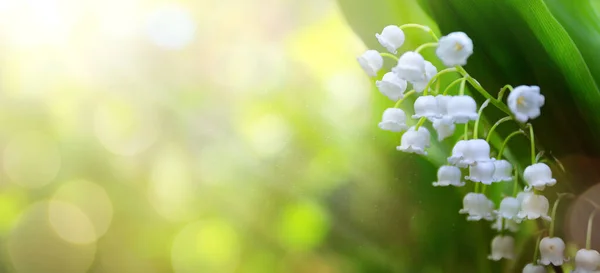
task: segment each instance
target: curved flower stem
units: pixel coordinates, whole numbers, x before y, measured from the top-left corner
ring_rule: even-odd
[[[445,69],[440,71],[435,75],[431,78],[425,87],[423,95],[427,95],[429,89],[432,83],[439,77],[444,74],[457,71],[457,69],[455,68],[447,68]]]
[[[427,48],[433,47],[437,47],[438,45],[438,43],[436,42],[429,42],[431,43],[426,43],[421,45],[414,50],[414,52],[419,53],[424,49]]]
[[[487,107],[490,101],[488,98],[481,106],[478,112],[478,116],[475,122],[474,128],[473,139],[477,139],[478,137],[478,133],[479,123],[481,119],[482,113],[484,108]]]
[[[468,140],[468,120],[464,125],[464,133],[463,138],[464,140]]]
[[[405,24],[398,27],[403,30],[409,28],[417,28],[429,33],[430,33],[436,42],[439,40],[437,36],[433,31],[432,29],[426,26],[418,24]]]
[[[394,106],[394,108],[399,108],[402,102],[408,97],[416,93],[416,91],[414,90],[410,90],[412,91],[409,91],[405,93],[403,98],[399,99]]]
[[[520,130],[518,130],[508,135],[505,139],[501,147],[497,156],[497,158],[498,160],[502,158],[502,155],[507,144],[510,139],[515,136],[519,134],[521,134],[525,135],[524,131]]]
[[[506,90],[512,91],[513,89],[513,87],[512,86],[507,84],[506,86],[505,84],[505,86],[501,88],[500,92],[499,92],[497,100],[502,102],[503,96]]]
[[[518,170],[519,169],[515,168],[514,173],[514,178],[513,193],[513,197],[515,197],[517,196],[518,188],[518,180],[519,182]]]
[[[536,244],[534,253],[533,258],[533,263],[537,263],[537,257],[539,253],[539,244],[542,237],[544,233],[542,231],[538,236],[536,240]]]
[[[535,161],[538,162],[539,162],[542,157],[542,155],[543,157],[545,152],[544,151],[540,151],[540,153],[539,151],[535,157]]]
[[[549,232],[549,237],[553,237],[555,224],[556,220],[556,214],[559,202],[561,201],[563,197],[572,197],[575,195],[568,193],[561,193],[563,194],[558,194],[558,197],[554,203],[553,208],[551,214],[551,222]]]
[[[475,184],[474,191],[474,193],[478,193],[479,191],[479,184],[481,184],[477,182],[473,183]]]
[[[594,217],[596,214],[596,209],[594,209],[588,219],[587,227],[586,240],[586,249],[591,249],[591,245],[592,227]]]
[[[501,101],[497,100],[493,97],[473,78],[468,74],[464,68],[460,66],[455,66],[456,70],[462,75],[467,78],[467,81],[483,96],[487,99],[490,99],[490,102],[500,110],[504,112],[508,115],[512,116],[512,114],[509,108],[504,104]]]
[[[426,117],[421,117],[418,122],[415,126],[415,131],[416,131],[425,123],[426,119]]]
[[[459,90],[459,95],[464,95],[466,84],[467,78],[469,77],[464,77],[464,80],[461,82]]]
[[[512,118],[511,116],[507,116],[497,121],[491,128],[488,132],[486,139],[486,142],[489,142],[493,132],[495,131],[496,127],[497,127],[504,122],[511,120],[512,120]]]
[[[535,143],[535,139],[534,135],[533,126],[529,123],[528,122],[529,132],[530,141],[531,151],[531,164],[535,164],[536,162]]]
[[[390,53],[384,52],[380,52],[380,55],[383,57],[387,57],[392,59],[396,61],[396,62],[398,61],[398,57]]]
[[[452,82],[445,88],[443,94],[441,95],[447,95],[451,87],[455,86],[455,85],[460,83],[466,81],[466,78],[464,77],[457,79]]]

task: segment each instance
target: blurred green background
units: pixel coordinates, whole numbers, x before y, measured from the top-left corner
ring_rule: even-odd
[[[211,0],[189,1],[145,0],[0,0],[0,273],[80,273],[237,272],[241,273],[466,272],[499,272],[504,267],[487,261],[489,242],[494,235],[488,222],[467,223],[458,213],[465,189],[432,189],[436,165],[418,156],[402,154],[394,150],[401,136],[379,130],[376,125],[383,110],[393,104],[376,91],[372,82],[360,69],[354,58],[368,48],[359,36],[370,32],[372,47],[376,33],[385,25],[411,22],[429,24],[438,29],[416,1],[376,1],[366,10],[360,1],[308,0]],[[443,143],[430,151],[440,161],[451,144]],[[410,31],[411,47],[426,40],[427,35]],[[519,241],[519,251],[533,251],[533,241]],[[397,22],[389,17],[396,11],[404,15]],[[497,82],[518,84],[499,78]]]

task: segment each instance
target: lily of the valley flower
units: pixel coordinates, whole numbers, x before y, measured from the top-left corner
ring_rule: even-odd
[[[576,252],[575,260],[576,268],[571,273],[596,273],[599,271],[596,271],[600,265],[600,253],[595,250],[581,249]]]
[[[403,54],[399,59],[397,65],[391,70],[394,72],[402,79],[412,82],[419,82],[425,80],[426,74],[426,67],[424,58],[418,53],[410,51]]]
[[[539,263],[543,265],[547,265],[552,264],[556,266],[560,266],[567,260],[564,255],[565,247],[565,243],[561,238],[557,237],[545,237],[539,242],[540,258]]]
[[[490,156],[490,145],[485,140],[481,139],[473,139],[468,141],[467,152],[465,158],[466,163],[470,165],[476,165],[480,162],[487,162],[491,161]],[[493,167],[493,162],[492,165]]]
[[[404,43],[405,39],[405,35],[403,31],[399,27],[395,25],[388,25],[382,30],[381,34],[377,33],[376,37],[380,44],[387,49],[390,53],[396,54],[399,47]]]
[[[383,66],[383,58],[378,51],[374,50],[368,50],[357,58],[358,63],[368,76],[372,77],[376,77],[378,72]]]
[[[378,124],[380,129],[395,132],[400,132],[407,129],[408,127],[406,124],[406,116],[403,110],[396,108],[389,108],[384,111],[382,117],[382,121]]]
[[[406,152],[410,153],[414,153],[423,155],[427,155],[425,148],[430,146],[430,133],[424,126],[420,126],[417,132],[414,126],[410,128],[404,133],[401,139],[401,145],[397,146],[397,150]]]
[[[466,176],[465,179],[470,180],[474,182],[479,182],[488,185],[492,184],[494,182],[493,175],[495,171],[494,164],[492,161],[481,161],[469,167],[469,176]]]
[[[425,61],[425,76],[423,80],[422,81],[412,82],[414,90],[417,92],[423,92],[426,87],[431,79],[438,73],[437,69],[431,62],[427,61]],[[430,83],[430,87],[432,86]]]
[[[550,168],[546,164],[542,163],[537,163],[527,167],[524,171],[523,177],[528,184],[534,188],[538,190],[543,190],[547,186],[551,186],[556,184],[556,179],[552,178],[552,173]]]
[[[462,124],[466,123],[471,120],[476,120],[478,116],[477,111],[477,106],[475,100],[469,96],[464,95],[460,96],[453,96],[448,102],[447,109],[448,115],[452,117],[455,123]]]
[[[519,86],[512,90],[507,99],[507,104],[511,111],[514,115],[516,119],[521,122],[525,122],[529,119],[537,118],[540,114],[540,108],[544,105],[545,101],[544,96],[540,94],[540,88],[537,86]]]
[[[423,117],[432,118],[438,118],[442,116],[439,113],[438,103],[437,99],[433,96],[419,96],[415,101],[414,106],[414,110],[415,114],[412,117],[416,119]]]
[[[449,100],[453,97],[445,95],[438,95],[437,94],[436,99],[438,102],[438,111],[441,116],[442,114],[442,118],[444,118],[448,120],[449,122],[453,122],[452,118],[449,116],[448,115],[448,104]]]
[[[527,219],[531,220],[541,218],[548,221],[551,221],[551,219],[548,215],[549,203],[546,197],[542,195],[538,195],[533,193],[524,195],[523,199],[521,203],[521,207],[519,212],[517,216],[520,219]]]
[[[518,199],[514,197],[504,197],[499,206],[499,208],[496,212],[497,216],[506,219],[516,219],[517,215],[520,210],[520,203]]]
[[[468,140],[460,140],[453,147],[451,156],[447,159],[450,164],[458,167],[463,168],[468,166],[464,160],[467,154],[468,144]]]
[[[544,266],[539,265],[535,265],[531,263],[530,263],[526,265],[523,270],[522,273],[547,273],[547,272]]]
[[[432,123],[433,128],[435,129],[438,137],[438,141],[441,141],[448,137],[453,135],[455,131],[456,127],[452,120],[447,118],[442,117],[438,119],[434,119]]]
[[[487,258],[496,261],[503,259],[514,259],[515,256],[514,251],[514,238],[510,236],[497,235],[491,242],[491,253]]]
[[[467,221],[478,221],[484,219],[490,221],[494,219],[493,214],[493,209],[494,205],[492,201],[487,198],[484,194],[478,193],[468,193],[463,199],[463,209],[460,210],[459,213],[464,214],[468,214]]]
[[[385,74],[381,80],[376,81],[376,85],[380,92],[391,100],[396,101],[403,98],[407,87],[407,81],[400,79],[394,72],[389,72]]]
[[[439,39],[439,45],[436,51],[437,56],[441,59],[444,64],[449,67],[456,66],[461,66],[466,64],[468,58],[473,52],[473,44],[471,39],[463,32],[453,32]]]
[[[463,186],[466,184],[465,183],[461,181],[461,172],[459,168],[454,166],[442,166],[438,169],[437,176],[438,180],[437,182],[433,182],[433,186]]]
[[[498,182],[511,181],[512,179],[513,166],[508,161],[504,160],[496,160],[494,161],[495,171],[493,176],[494,178],[494,182]]]

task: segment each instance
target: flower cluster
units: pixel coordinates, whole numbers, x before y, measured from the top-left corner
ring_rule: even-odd
[[[440,187],[452,186],[461,187],[467,185],[466,181],[471,181],[474,186],[474,190],[463,197],[463,208],[458,212],[466,215],[468,221],[493,220],[492,227],[500,233],[491,242],[490,260],[514,259],[515,239],[506,232],[516,232],[523,221],[540,219],[551,221],[548,199],[540,192],[556,183],[549,166],[539,160],[541,154],[536,154],[533,126],[527,122],[540,116],[540,109],[545,103],[538,86],[506,86],[500,90],[497,98],[491,95],[462,67],[473,53],[473,43],[469,36],[462,32],[454,32],[439,38],[428,27],[414,24],[400,26],[388,25],[376,38],[388,52],[368,50],[356,59],[368,76],[377,77],[384,64],[384,57],[389,58],[395,62],[393,68],[375,82],[380,93],[396,103],[394,107],[387,108],[383,113],[379,128],[402,134],[397,150],[427,156],[427,148],[433,144],[429,127],[436,133],[438,142],[457,134],[457,126],[465,129],[455,143],[445,165],[439,167],[433,186]],[[564,253],[565,245],[561,238],[553,237],[552,227],[549,235],[539,242],[540,259],[526,266],[522,272],[546,272],[544,265],[561,265],[565,260]],[[531,164],[520,174],[515,165],[503,157],[503,152],[511,138],[521,133],[530,139],[531,151]],[[396,56],[398,50],[406,40],[405,28],[418,28],[429,32],[436,41],[423,44],[415,49]],[[500,119],[486,133],[486,138],[479,138],[479,126],[483,111],[490,103],[506,114],[505,118]],[[509,120],[515,121],[520,129],[507,136],[493,158],[490,139],[498,125]],[[600,265],[600,254],[593,250],[581,249],[575,257],[578,273]],[[485,195],[486,187],[505,182],[514,183],[512,196],[503,197],[498,206]],[[422,49],[435,48],[436,55],[447,68],[440,70],[420,54]],[[487,100],[478,107],[474,98],[464,92],[468,83]],[[403,102],[411,96],[417,96],[412,106],[413,115],[408,115],[401,107]],[[459,76],[441,89],[441,76],[446,74]],[[519,192],[519,177],[523,178],[525,184]],[[459,85],[458,94],[450,94],[453,87]],[[503,94],[508,91],[508,97],[503,101]],[[552,218],[555,213],[559,198],[555,204]],[[470,122],[474,124],[473,128],[469,127]]]

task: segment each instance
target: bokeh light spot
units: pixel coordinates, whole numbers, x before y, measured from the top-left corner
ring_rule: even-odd
[[[87,272],[94,259],[96,248],[96,244],[92,242],[91,244],[72,244],[57,236],[50,224],[48,220],[49,202],[44,201],[33,204],[23,213],[13,231],[8,239],[7,245],[12,264],[17,272],[69,273],[82,273]]]
[[[94,227],[96,239],[105,234],[109,227],[113,216],[113,208],[111,200],[105,190],[97,184],[84,180],[74,180],[63,184],[55,193],[52,200],[55,201],[62,201],[70,203],[81,209],[89,218]]]
[[[11,182],[29,188],[37,188],[46,185],[52,181],[57,175],[61,165],[61,156],[57,144],[48,136],[36,131],[32,131],[19,134],[13,137],[7,146],[4,151],[4,168]]]
[[[147,35],[152,42],[159,47],[170,50],[175,50],[182,49],[194,40],[196,29],[196,23],[187,9],[181,6],[172,4],[159,7],[153,11],[148,16],[146,26]]]
[[[97,237],[92,223],[86,214],[81,209],[74,205],[63,201],[50,201],[48,209],[49,221],[53,230],[57,233],[59,237],[73,244],[87,244],[95,242]]]
[[[274,156],[283,151],[289,141],[291,134],[291,129],[287,122],[279,115],[270,114],[262,116],[257,119],[244,123],[245,125],[244,131],[255,152],[262,156],[268,157],[270,156]]]
[[[173,268],[176,273],[201,272],[232,272],[238,262],[240,251],[240,246],[239,237],[235,230],[229,223],[216,219],[214,220],[201,221],[190,224],[183,228],[175,238],[172,247],[172,258]]]
[[[287,248],[292,250],[299,251],[309,250],[317,246],[323,241],[329,230],[329,219],[326,213],[321,208],[314,204],[309,202],[303,202],[286,206],[282,213],[280,221],[278,225],[278,233],[281,244]]]
[[[0,192],[0,234],[3,234],[10,229],[11,229],[14,224],[18,218],[22,209],[26,204],[26,196],[23,192],[15,190],[4,190]]]

